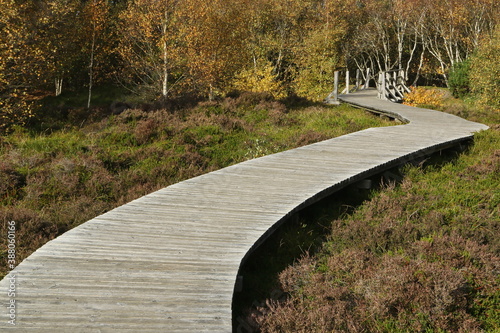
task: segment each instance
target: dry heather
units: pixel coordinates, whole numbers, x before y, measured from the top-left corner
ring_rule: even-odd
[[[266,306],[254,308],[251,322],[259,324],[254,328],[264,332],[493,332],[500,330],[500,149],[500,131],[496,128],[478,135],[472,148],[457,159],[439,166],[410,167],[406,171],[407,176],[400,185],[387,187],[359,208],[349,217],[333,221],[329,240],[323,244],[322,250],[313,256],[306,255],[300,261],[284,270],[279,276],[280,288],[289,296],[284,300],[267,299]]]
[[[292,109],[266,94],[246,94],[216,102],[208,102],[174,111],[130,109],[118,115],[94,117],[92,113],[86,115],[79,110],[77,116],[70,110],[66,119],[58,119],[58,127],[65,121],[65,128],[36,133],[21,129],[9,135],[0,137],[0,233],[6,234],[7,221],[16,221],[17,256],[18,262],[51,239],[87,220],[115,207],[170,184],[251,158],[357,130],[361,128],[390,124],[366,113],[346,107],[335,108],[311,105]],[[7,263],[6,236],[0,239],[0,262]],[[0,276],[4,275],[7,265],[0,265]],[[86,123],[81,129],[73,125]]]

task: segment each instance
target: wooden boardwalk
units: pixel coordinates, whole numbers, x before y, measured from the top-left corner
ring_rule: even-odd
[[[16,283],[16,327],[8,323],[9,275],[0,282],[0,330],[10,329],[26,332],[232,332],[231,307],[236,277],[243,258],[287,216],[345,186],[417,156],[427,154],[471,138],[474,132],[488,127],[435,111],[413,108],[376,99],[376,90],[366,90],[340,97],[345,101],[411,122],[405,125],[369,129],[299,148],[245,162],[175,184],[140,198],[93,219],[49,242],[21,263],[13,272]]]

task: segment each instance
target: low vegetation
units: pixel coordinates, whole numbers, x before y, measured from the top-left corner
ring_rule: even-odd
[[[428,89],[425,87],[412,87],[411,92],[406,94],[403,103],[406,105],[418,107],[428,108],[436,110],[442,108],[443,104],[444,91],[439,89]]]
[[[296,101],[292,107],[265,94],[245,93],[236,97],[179,108],[174,113],[165,109],[146,111],[142,109],[129,109],[117,115],[107,115],[109,109],[95,109],[91,112],[76,107],[53,113],[55,118],[50,121],[57,129],[47,127],[47,118],[41,123],[32,125],[37,131],[18,128],[11,134],[0,137],[0,209],[1,233],[6,234],[7,221],[17,221],[17,260],[21,260],[50,239],[110,209],[170,184],[242,161],[370,127],[391,124],[374,116],[346,106],[331,107],[305,102]],[[6,236],[0,242],[0,260],[5,264],[7,256]],[[5,274],[7,265],[1,264],[0,276]],[[60,98],[50,102],[55,105],[64,101]]]
[[[489,124],[492,128],[476,135],[473,144],[464,152],[450,159],[438,155],[418,166],[407,166],[402,171],[405,176],[401,183],[386,185],[382,190],[373,192],[370,198],[348,215],[334,218],[326,223],[325,218],[311,217],[303,213],[297,225],[310,233],[312,238],[307,241],[286,243],[288,237],[283,235],[282,242],[302,251],[301,259],[281,271],[276,279],[268,276],[266,299],[259,299],[248,312],[246,326],[263,332],[500,332],[500,136],[500,113],[474,108],[472,101],[464,102],[453,98],[445,91],[441,91],[443,97],[440,101],[440,108]],[[328,226],[327,241],[318,243],[316,229],[321,226]],[[264,290],[255,289],[254,298]]]
[[[417,107],[428,108],[453,114],[469,120],[486,124],[493,126],[500,123],[500,109],[495,107],[490,104],[483,104],[483,96],[467,95],[462,98],[455,98],[448,89],[437,87],[412,87],[411,92],[405,95],[404,104]]]

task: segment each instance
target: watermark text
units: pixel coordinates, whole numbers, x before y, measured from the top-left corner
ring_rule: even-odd
[[[7,306],[8,316],[8,323],[12,325],[16,325],[16,285],[17,275],[12,271],[16,266],[16,221],[9,221],[8,223],[7,242],[8,252],[7,259],[7,265],[11,272],[7,276],[6,278],[9,282],[8,292],[9,301]]]

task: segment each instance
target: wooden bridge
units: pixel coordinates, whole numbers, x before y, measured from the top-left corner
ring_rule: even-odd
[[[25,260],[0,282],[0,328],[29,332],[232,332],[232,301],[240,265],[246,256],[292,213],[348,185],[414,158],[429,154],[471,138],[476,131],[487,129],[487,126],[435,111],[410,107],[377,99],[377,90],[363,90],[339,97],[343,101],[399,119],[409,124],[380,128],[372,128],[314,144],[248,161],[178,183],[140,198],[82,224],[43,246]],[[9,313],[15,315],[15,326],[9,323]],[[15,287],[15,296],[9,296],[7,291]],[[12,311],[12,299],[16,307]]]

